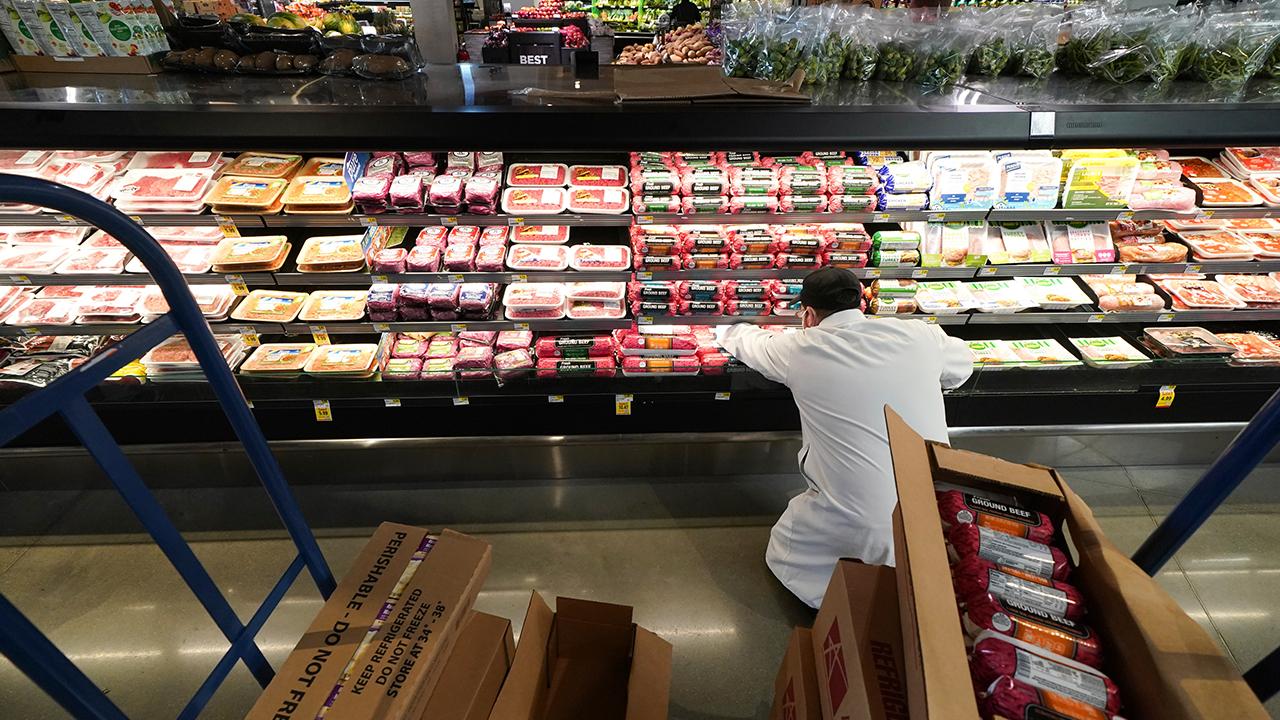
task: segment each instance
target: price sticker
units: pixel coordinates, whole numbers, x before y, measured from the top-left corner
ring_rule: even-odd
[[[557,404],[564,403],[566,398],[562,395],[548,395],[547,399],[548,403]]]
[[[240,297],[247,296],[249,292],[247,285],[242,275],[237,274],[225,275],[225,280],[231,288],[234,295]]]
[[[64,215],[55,216],[58,222],[64,224],[78,224],[79,220],[75,217],[71,215]]]
[[[1134,211],[1130,210],[1128,211],[1123,211],[1118,214],[1117,220],[1122,221],[1132,221],[1135,215]]]
[[[645,272],[637,272],[635,273],[637,280],[648,281],[653,279],[653,272],[643,271]]]
[[[508,217],[508,226],[523,226],[525,223],[525,219],[522,217]]]
[[[1119,275],[1128,274],[1130,267],[1127,263],[1113,266],[1108,273],[1114,275]]]
[[[519,331],[526,331],[530,330],[530,324],[526,322],[518,322],[514,324],[513,329]]]
[[[329,400],[313,400],[313,406],[315,417],[318,422],[328,422],[332,421],[332,412]]]
[[[41,334],[41,329],[38,327],[24,327],[20,329],[21,336],[22,335],[25,337],[31,337],[36,336]]]
[[[878,213],[873,213],[873,221],[878,222],[889,222],[893,221],[894,217],[892,213],[884,212],[880,212]]]
[[[1157,317],[1157,322],[1172,322],[1175,318],[1175,313],[1160,313]]]
[[[260,339],[255,327],[240,327],[238,331],[244,344],[249,347],[258,347],[260,344]]]
[[[1195,217],[1202,220],[1212,218],[1214,214],[1214,210],[1210,209],[1199,209]]]
[[[9,280],[12,284],[17,285],[26,285],[30,284],[30,278],[25,275],[9,275]]]
[[[926,324],[930,324],[934,325],[938,324],[939,320],[938,316],[926,316],[921,318]]]
[[[388,408],[397,408],[402,406],[401,399],[397,398],[384,398],[384,406]]]
[[[528,282],[528,276],[524,274],[516,274],[511,276],[511,282]]]
[[[458,217],[454,216],[446,216],[441,219],[441,225],[453,227],[458,225]]]
[[[224,238],[233,238],[240,237],[240,233],[236,224],[232,217],[218,215],[216,218],[218,226]]]
[[[360,225],[367,228],[377,227],[378,223],[377,218],[372,216],[360,216],[356,219]]]
[[[620,416],[630,416],[632,412],[632,406],[634,398],[632,394],[615,394],[615,415]]]
[[[248,408],[253,409],[254,409],[255,406],[253,401],[251,400],[247,400],[246,398],[246,404]]]
[[[731,392],[716,392],[715,395],[715,400],[720,401],[727,401],[731,399]]]
[[[330,339],[327,330],[324,326],[310,326],[310,331],[315,345],[330,345]]]
[[[911,275],[912,278],[924,278],[928,277],[929,271],[927,268],[913,268]]]
[[[390,282],[389,276],[385,274],[377,274],[372,276],[372,282],[376,284],[386,284]]]
[[[455,283],[461,283],[465,282],[466,278],[463,274],[450,274],[449,277],[448,282]]]
[[[1198,273],[1202,272],[1202,265],[1198,264],[1189,264],[1185,266],[1184,273]]]
[[[654,318],[651,316],[639,316],[637,319],[637,325],[654,325]]]
[[[983,266],[978,269],[977,274],[978,277],[991,277],[996,275],[998,270],[995,266]]]
[[[1098,313],[1094,314],[1090,314],[1087,319],[1087,323],[1100,323],[1105,321],[1106,315],[1102,313]]]
[[[373,323],[373,330],[380,333],[387,332],[391,332],[391,325],[384,323]]]
[[[864,277],[869,278],[877,278],[881,277],[882,273],[881,269],[877,268],[871,268],[865,270]]]
[[[129,218],[135,223],[141,225],[144,220],[142,216],[138,215],[130,215]]]
[[[938,212],[936,213],[929,213],[926,218],[928,222],[943,222],[946,217],[945,213]]]
[[[1044,268],[1043,275],[1048,276],[1055,276],[1059,275],[1061,271],[1061,267],[1056,265],[1051,265]]]
[[[654,217],[651,215],[641,215],[635,217],[635,223],[639,225],[645,225],[654,223]]]
[[[465,396],[455,397],[452,400],[454,406],[464,406],[469,405],[469,398]]]
[[[450,325],[451,332],[458,333],[467,331],[467,324],[463,323],[455,323]]]
[[[1155,408],[1169,408],[1173,403],[1175,396],[1176,385],[1165,385],[1160,387]]]

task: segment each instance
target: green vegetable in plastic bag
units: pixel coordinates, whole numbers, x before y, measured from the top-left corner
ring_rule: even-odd
[[[851,8],[842,8],[837,18],[844,33],[845,52],[842,76],[847,79],[861,81],[871,80],[874,75],[880,55],[878,46],[875,38],[884,25],[880,21],[881,11],[867,6],[855,6]]]
[[[1221,12],[1208,15],[1197,35],[1195,55],[1191,65],[1191,73],[1193,77],[1216,86],[1241,86],[1260,70],[1270,57],[1280,36],[1280,24],[1250,10]]]
[[[997,76],[1004,72],[1012,56],[1012,51],[1008,42],[1002,36],[994,36],[984,40],[974,50],[971,60],[969,70],[976,75],[991,77]]]
[[[758,77],[764,45],[764,37],[767,27],[768,17],[763,15],[763,9],[758,4],[749,2],[737,2],[725,9],[724,26],[725,47],[722,64],[726,75],[732,77]]]

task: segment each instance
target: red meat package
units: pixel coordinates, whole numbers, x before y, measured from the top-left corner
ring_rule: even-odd
[[[952,568],[953,584],[959,598],[978,596],[988,592],[1000,599],[1016,602],[1035,608],[1054,616],[1078,621],[1085,613],[1084,598],[1078,589],[1068,583],[1041,579],[1016,569],[997,565],[972,556],[955,564]]]
[[[446,271],[457,272],[475,271],[475,257],[477,250],[477,246],[473,244],[461,243],[450,243],[443,254],[443,266]]]
[[[701,370],[701,364],[697,356],[671,357],[660,358],[628,356],[622,358],[621,368],[625,376],[658,374],[679,375],[695,375]]]
[[[485,346],[470,345],[459,348],[454,358],[454,370],[461,371],[459,375],[460,379],[484,379],[493,375],[494,354],[491,347]]]
[[[1047,580],[1065,580],[1070,570],[1066,554],[1058,548],[972,524],[957,524],[946,535],[951,559],[956,562],[974,558],[978,558]]]
[[[989,686],[984,694],[983,705],[986,716],[998,720],[1012,720],[1041,718],[1055,720],[1122,720],[1117,716],[1068,696],[1048,690],[1043,690],[1009,676],[1003,676]]]
[[[801,255],[789,253],[780,253],[776,255],[775,263],[775,267],[780,268],[814,268],[821,267],[826,256],[820,255]]]
[[[725,301],[725,314],[732,316],[760,316],[769,314],[772,308],[773,302],[766,300],[734,300]]]
[[[637,317],[679,315],[679,299],[673,299],[669,301],[632,301],[630,305],[631,313]]]
[[[685,255],[649,255],[637,253],[634,255],[633,268],[638,271],[669,271],[682,269]]]
[[[772,284],[766,281],[736,280],[729,280],[722,283],[724,295],[729,299],[748,300],[772,300],[774,295]]]
[[[500,353],[521,349],[527,349],[531,347],[533,342],[533,332],[526,330],[508,330],[498,332],[494,342],[495,350]]]
[[[607,357],[568,359],[542,358],[537,360],[537,377],[544,379],[581,376],[604,377],[613,377],[616,367],[616,362],[612,356]]]
[[[1003,502],[956,490],[949,490],[936,493],[944,531],[948,531],[956,524],[973,524],[1045,544],[1051,544],[1056,538],[1055,528],[1050,518],[1043,513],[1010,505]]]
[[[728,175],[724,170],[717,168],[689,168],[681,176],[681,183],[680,192],[686,196],[719,196],[728,195],[730,187]]]
[[[477,244],[482,231],[479,226],[463,225],[452,227],[448,234],[448,245],[460,243],[469,244]]]
[[[574,165],[569,168],[568,184],[574,187],[603,188],[625,188],[628,183],[627,171],[625,167],[617,165]]]
[[[433,179],[428,192],[428,200],[432,206],[457,207],[463,202],[464,190],[464,184],[461,179],[450,175],[443,175]]]
[[[825,171],[808,168],[786,167],[780,171],[780,190],[783,195],[816,196],[823,195],[827,192],[828,178]]]
[[[632,235],[632,248],[637,255],[677,256],[686,252],[688,248],[686,241],[680,234],[645,234]]]
[[[685,269],[738,269],[741,265],[741,256],[716,253],[691,253],[685,256],[684,265]]]
[[[743,254],[734,256],[737,260],[741,269],[769,269],[774,267],[778,257],[772,254],[765,253],[763,254]]]
[[[688,214],[713,213],[726,214],[730,213],[730,199],[726,196],[684,196],[681,201],[681,212]]]
[[[734,358],[726,353],[721,351],[710,351],[704,352],[700,351],[698,357],[702,368],[701,372],[706,375],[720,375],[724,374],[727,367],[734,362]]]
[[[634,302],[642,301],[657,302],[668,302],[680,297],[676,283],[672,281],[647,281],[643,282],[633,281],[628,284],[627,299]]]
[[[441,253],[439,248],[431,245],[418,245],[411,249],[406,257],[406,269],[411,272],[438,272],[441,267]]]
[[[971,673],[978,686],[987,687],[1002,676],[1012,677],[1033,687],[1062,694],[1076,701],[1113,713],[1120,711],[1119,690],[1111,680],[1094,668],[1062,657],[1056,657],[1039,647],[1019,640],[994,633],[984,633],[975,640],[970,660]]]
[[[535,366],[535,360],[527,348],[515,348],[510,350],[497,353],[494,357],[495,374],[499,381],[506,381],[527,373]]]
[[[732,214],[749,213],[777,213],[780,208],[778,198],[773,196],[736,196],[730,198],[728,212]]]
[[[777,168],[731,168],[729,172],[731,193],[735,196],[777,196],[780,190],[779,173]]]
[[[538,338],[534,346],[535,354],[539,359],[548,358],[584,358],[613,357],[613,341],[608,335],[601,336],[549,336]]]
[[[778,206],[779,211],[786,213],[818,213],[825,212],[828,208],[829,202],[826,196],[820,195],[783,195],[779,197]]]
[[[718,316],[724,314],[724,303],[720,301],[684,300],[679,300],[679,314],[684,315],[707,316]]]
[[[725,299],[722,283],[715,281],[680,281],[675,285],[680,299],[689,300],[712,301],[720,301]]]
[[[483,247],[494,246],[504,246],[507,242],[509,235],[509,227],[505,226],[490,226],[484,228],[480,234],[477,241],[479,246]]]
[[[726,253],[734,250],[741,243],[736,243],[728,239],[727,235],[720,233],[709,233],[705,234],[689,234],[686,239],[686,251],[692,253]]]
[[[574,187],[568,191],[567,200],[567,207],[570,212],[577,213],[602,214],[620,214],[626,212],[631,205],[629,191],[625,189],[615,188],[594,187],[590,188]]]
[[[429,226],[423,228],[416,237],[415,244],[419,246],[426,245],[436,247],[443,251],[447,245],[448,233],[448,228],[441,226]]]
[[[814,255],[822,253],[826,247],[826,241],[817,234],[787,233],[775,240],[769,251],[775,253],[788,253],[800,255]]]
[[[505,262],[506,248],[502,245],[483,245],[478,248],[475,258],[475,269],[480,272],[502,272],[505,268]]]
[[[698,340],[691,334],[680,334],[664,335],[640,333],[633,330],[618,330],[613,333],[614,342],[623,356],[634,355],[656,355],[673,356],[696,355],[698,348]]]
[[[491,347],[494,345],[497,335],[497,331],[463,331],[458,333],[458,338],[461,345],[481,345]]]
[[[822,255],[822,265],[848,269],[853,268],[863,268],[868,264],[869,256],[866,252],[829,252]]]
[[[563,186],[569,183],[569,172],[568,167],[562,164],[550,163],[537,163],[525,164],[521,163],[508,166],[506,180],[508,185],[514,187],[540,187]]]
[[[1057,655],[1099,668],[1103,658],[1100,641],[1095,632],[1087,625],[1050,614],[1036,608],[1011,600],[1002,600],[988,593],[965,599],[962,622],[966,635],[972,639],[989,632],[999,633],[1037,646]]]
[[[832,213],[856,213],[873,211],[877,209],[877,195],[831,195],[828,199],[827,210]]]

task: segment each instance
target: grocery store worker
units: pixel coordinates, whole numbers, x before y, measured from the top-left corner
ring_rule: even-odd
[[[669,13],[670,21],[670,28],[674,30],[684,26],[696,24],[701,21],[701,12],[697,6],[689,0],[679,0],[672,8]]]
[[[960,386],[972,373],[972,357],[964,341],[946,336],[939,327],[915,320],[866,318],[860,310],[861,283],[850,270],[825,267],[806,276],[799,299],[803,331],[779,334],[748,324],[735,324],[720,334],[720,343],[729,353],[766,377],[789,386],[801,417],[803,445],[799,455],[800,470],[809,488],[794,498],[772,530],[765,562],[785,586],[808,605],[818,608],[837,559],[855,558],[869,564],[894,564],[891,519],[897,500],[884,414],[887,404],[926,439],[948,441],[942,389]]]

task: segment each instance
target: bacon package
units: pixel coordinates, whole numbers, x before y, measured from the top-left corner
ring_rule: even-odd
[[[1001,599],[989,593],[964,598],[962,622],[967,637],[972,640],[989,633],[996,633],[1030,643],[1057,655],[1094,667],[1101,666],[1103,656],[1100,641],[1095,631],[1087,625],[1061,617],[1013,600]]]
[[[613,377],[616,369],[616,362],[612,356],[592,358],[570,359],[542,358],[537,360],[536,371],[537,377],[543,379],[586,376],[601,377]]]
[[[1012,677],[1039,689],[1060,692],[1075,700],[1112,713],[1120,711],[1119,690],[1113,682],[1095,668],[1063,657],[1057,657],[1036,645],[995,633],[979,635],[974,644],[970,661],[971,674],[980,687],[988,687],[1002,676]]]
[[[624,376],[659,375],[695,375],[699,373],[701,368],[701,361],[695,356],[671,357],[664,357],[660,358],[628,356],[622,358],[621,368]]]
[[[1044,544],[1052,543],[1056,537],[1056,531],[1050,518],[1042,512],[1017,507],[1003,502],[956,490],[938,492],[937,498],[944,531],[949,532],[954,526],[962,524],[973,524]]]
[[[973,524],[956,524],[946,535],[951,559],[957,562],[973,558],[978,558],[1047,580],[1063,580],[1067,578],[1070,568],[1065,553],[1058,548],[1022,538]]]
[[[1018,602],[1038,609],[1048,614],[1073,620],[1080,620],[1086,613],[1083,596],[1078,589],[1069,583],[1041,579],[1017,569],[995,564],[976,557],[970,557],[955,564],[952,568],[953,581],[958,597],[963,598],[989,593],[1003,600]]]

